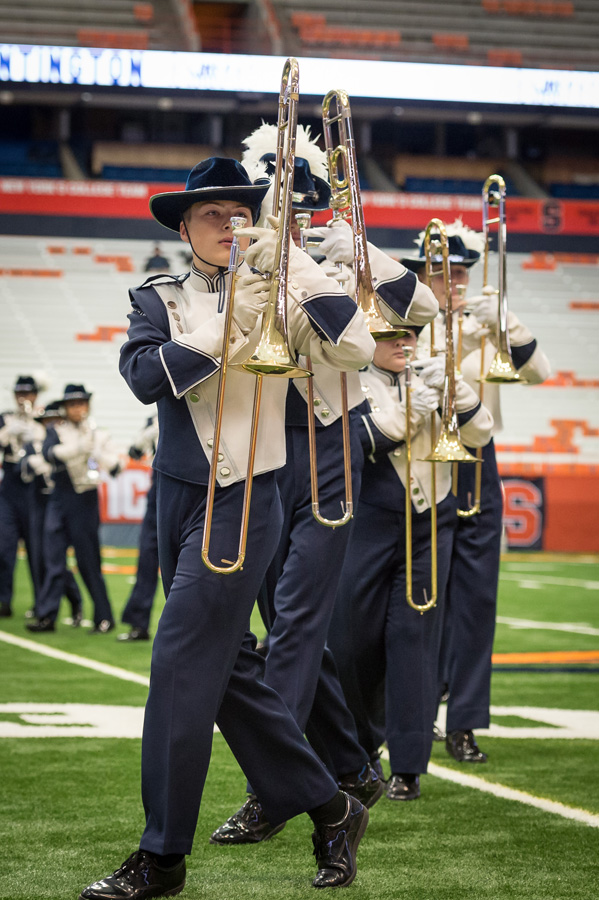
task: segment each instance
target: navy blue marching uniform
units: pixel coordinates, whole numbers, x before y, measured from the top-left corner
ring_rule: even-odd
[[[119,640],[147,639],[153,602],[158,580],[158,551],[156,489],[154,474],[152,469],[151,483],[147,495],[146,511],[142,523],[140,533],[138,564],[135,584],[122,614],[122,622],[132,626],[130,633],[119,636]],[[133,459],[139,460],[145,455],[153,456],[156,448],[157,434],[157,416],[148,419],[146,426],[129,450],[129,456]]]
[[[358,422],[366,459],[359,504],[340,582],[330,641],[346,696],[355,718],[360,738],[368,753],[375,754],[386,738],[393,776],[426,772],[432,741],[432,731],[436,708],[436,677],[444,598],[456,519],[449,466],[437,466],[438,605],[422,615],[406,603],[405,512],[405,439],[406,433],[404,376],[372,366],[360,374],[368,398]],[[430,597],[430,551],[431,464],[421,460],[430,450],[430,409],[437,409],[441,391],[430,388],[422,378],[413,375],[412,430],[412,519],[413,601],[422,605],[425,589]],[[457,382],[456,406],[464,440],[480,445],[489,439],[492,419],[465,382]],[[402,799],[392,778],[386,790],[391,799]],[[437,410],[437,432],[441,421]]]
[[[491,660],[495,626],[502,528],[503,499],[493,440],[483,448],[480,514],[466,518],[458,517],[447,596],[447,626],[444,636],[443,667],[439,680],[446,680],[449,690],[447,721],[448,749],[459,758],[485,761],[470,735],[473,729],[489,727]],[[481,367],[480,337],[482,329],[495,324],[497,313],[497,297],[489,296],[473,305],[474,313],[464,318],[462,371],[464,379],[478,392]],[[531,333],[513,313],[508,312],[508,328],[514,366],[528,384],[539,384],[549,376],[549,362]],[[458,506],[467,510],[474,495],[475,465],[459,464]],[[484,403],[494,418],[493,435],[501,431],[500,384],[484,384]],[[492,327],[485,343],[484,372],[488,370],[497,349]],[[443,329],[439,328],[435,335],[435,342],[441,342]],[[515,385],[505,390],[519,390]]]
[[[25,445],[33,440],[43,438],[44,428],[34,420],[32,404],[28,402],[26,408],[18,407],[17,411],[0,414],[0,448],[3,458],[3,477],[0,483],[0,616],[12,616],[13,576],[19,539],[23,540],[26,549],[35,600],[40,588],[35,541],[32,542],[31,517],[34,501],[32,484],[24,481],[21,476],[21,463],[26,454]],[[38,387],[32,376],[20,376],[15,385],[15,394],[37,395]]]
[[[48,429],[43,447],[43,454],[47,461],[52,463],[55,486],[48,502],[45,521],[44,550],[45,578],[37,608],[39,622],[26,626],[30,631],[52,631],[58,615],[60,600],[65,588],[65,557],[68,546],[73,546],[79,571],[94,605],[94,632],[107,632],[114,627],[112,611],[101,569],[101,557],[99,539],[98,473],[101,469],[115,476],[121,468],[118,454],[106,433],[92,428],[86,420],[77,423],[67,420]],[[90,396],[81,385],[66,385],[63,403],[72,400],[89,400]]]
[[[285,462],[284,424],[286,379],[264,378],[245,564],[242,570],[226,576],[214,574],[202,562],[201,553],[225,310],[225,272],[208,275],[194,267],[188,276],[155,278],[133,292],[128,339],[121,349],[121,373],[140,401],[157,404],[160,430],[154,465],[157,489],[159,555],[166,600],[153,645],[151,678],[142,745],[142,791],[147,823],[141,842],[142,851],[162,857],[190,853],[209,760],[215,721],[253,786],[274,824],[331,802],[338,796],[338,787],[308,745],[280,697],[259,679],[263,665],[248,627],[253,604],[279,538],[282,509],[274,471]],[[361,367],[371,354],[371,340],[353,302],[298,250],[292,247],[289,259],[289,338],[293,349],[343,370]],[[235,559],[246,473],[255,377],[230,367],[227,379],[211,541],[211,558]],[[195,167],[187,183],[207,184],[206,193],[187,191],[187,204],[214,197],[242,201],[256,186],[238,187],[245,171],[235,161],[211,159]],[[259,337],[258,309],[245,330],[237,317],[245,312],[249,269],[244,262],[239,269],[229,353],[229,361],[241,360],[256,348]],[[160,197],[153,199],[152,212],[167,227],[177,227],[180,215],[171,226],[160,213]],[[228,177],[240,179],[229,189],[211,185],[228,184]],[[92,885],[82,896],[101,896]],[[268,187],[259,189],[260,200]]]

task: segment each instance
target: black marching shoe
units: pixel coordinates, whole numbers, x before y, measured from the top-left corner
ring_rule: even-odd
[[[25,627],[29,631],[34,633],[53,632],[55,631],[55,624],[53,620],[49,618],[42,618],[35,622],[27,623]]]
[[[147,898],[176,896],[184,889],[186,872],[185,858],[172,867],[164,868],[158,865],[153,855],[143,850],[137,850],[115,872],[84,889],[79,896],[79,900],[143,900]]]
[[[433,742],[444,742],[447,737],[446,733],[438,726],[435,723],[433,726]]]
[[[370,763],[372,767],[382,783],[386,783],[387,780],[385,776],[380,756],[380,754],[373,754],[370,759]]]
[[[420,797],[420,786],[419,775],[415,774],[398,774],[396,773],[391,775],[386,787],[386,796],[391,800],[403,801],[414,800]]]
[[[6,603],[0,603],[0,617],[12,617],[13,613],[11,607]]]
[[[98,623],[88,632],[91,634],[104,634],[109,632],[113,630],[115,626],[113,622],[107,619],[103,619]]]
[[[250,794],[243,806],[212,833],[209,843],[222,845],[251,844],[261,842],[269,839],[286,827],[284,822],[274,827],[267,821],[261,805],[254,794]]]
[[[367,827],[369,815],[368,810],[356,799],[346,794],[346,814],[340,822],[332,825],[318,825],[312,835],[315,856],[317,861],[318,872],[311,885],[317,888],[340,887],[349,885],[354,879],[357,871],[356,860],[357,847]]]
[[[78,607],[73,607],[71,617],[71,626],[74,628],[80,627],[82,620],[82,610],[81,606],[76,606]]]
[[[118,634],[117,641],[145,641],[150,640],[150,635],[147,629],[136,627],[132,627],[129,633]]]
[[[458,730],[447,733],[446,744],[446,750],[455,759],[459,762],[464,762],[483,763],[487,761],[487,755],[481,751],[477,744],[474,734],[471,730]]]
[[[359,801],[367,808],[371,808],[382,796],[384,789],[382,782],[373,766],[368,762],[363,768],[357,777],[349,777],[342,778],[339,782],[339,788]]]

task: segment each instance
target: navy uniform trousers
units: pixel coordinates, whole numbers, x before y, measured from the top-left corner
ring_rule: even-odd
[[[444,596],[448,577],[456,516],[455,498],[451,494],[437,505],[437,525],[438,600],[437,606],[422,614],[409,607],[406,601],[405,572],[405,515],[403,511],[381,508],[360,500],[339,589],[329,640],[339,671],[342,686],[357,725],[359,738],[369,754],[374,755],[383,741],[387,741],[392,773],[425,773],[430,755],[437,701],[437,670],[442,628]],[[413,600],[420,605],[424,602],[423,589],[430,598],[431,553],[430,548],[430,511],[413,515]]]
[[[155,477],[153,472],[152,481],[147,496],[147,507],[141,527],[140,536],[138,565],[135,585],[122,614],[122,622],[141,629],[148,630],[153,602],[158,580],[158,545]]]
[[[312,514],[308,426],[286,426],[287,462],[276,474],[283,505],[283,527],[279,544],[259,598],[260,608],[269,633],[268,653],[266,658],[265,681],[280,694],[300,727],[336,778],[360,770],[369,758],[358,742],[354,721],[345,701],[331,653],[325,644],[352,523],[334,529],[318,523]],[[341,518],[345,492],[343,457],[342,420],[338,420],[326,427],[316,427],[316,438],[320,513],[328,518]],[[354,497],[358,498],[364,452],[352,427],[352,488]]]
[[[26,548],[34,593],[34,597],[38,596],[40,586],[37,578],[36,549],[32,544],[31,525],[30,519],[33,488],[32,482],[27,484],[22,481],[18,464],[4,461],[4,477],[0,486],[0,605],[5,608],[11,608],[13,589],[13,579],[19,539],[23,540]]]
[[[215,575],[202,563],[201,554],[206,502],[206,486],[193,484],[156,472],[159,555],[166,600],[153,645],[150,687],[145,715],[142,748],[142,792],[147,824],[139,846],[157,854],[190,853],[210,756],[215,722],[252,785],[270,822],[276,824],[331,800],[339,789],[301,733],[281,697],[261,680],[264,662],[255,651],[255,639],[249,630],[250,615],[259,589],[278,543],[281,525],[281,506],[274,471],[254,478],[245,566],[231,575]],[[243,481],[230,487],[216,489],[210,555],[211,560],[236,559],[244,485]]]
[[[447,710],[447,731],[488,728],[490,723],[489,707],[490,703],[491,659],[495,628],[502,528],[503,499],[493,440],[483,450],[481,497],[481,513],[469,518],[458,518],[448,586],[443,656],[445,660],[440,680],[448,683],[450,695]],[[467,508],[469,496],[474,494],[474,464],[461,464],[459,468],[458,497],[459,508]]]
[[[79,572],[94,604],[94,621],[96,625],[104,620],[113,621],[112,612],[101,570],[101,557],[99,539],[99,514],[97,489],[92,489],[79,494],[75,492],[66,473],[61,473],[61,484],[57,483],[55,489],[48,502],[45,521],[44,550],[45,576],[37,611],[40,619],[45,618],[55,621],[58,615],[61,597],[65,591],[66,573],[65,560],[68,547],[72,546],[75,552]]]

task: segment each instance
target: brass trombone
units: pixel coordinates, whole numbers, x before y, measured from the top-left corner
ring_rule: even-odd
[[[524,380],[514,367],[511,352],[508,328],[508,313],[506,267],[507,260],[506,249],[506,227],[505,206],[506,188],[504,178],[495,174],[487,178],[482,188],[484,248],[483,279],[483,289],[488,283],[489,225],[498,224],[498,316],[496,332],[498,348],[495,356],[482,381],[489,383],[510,384]],[[489,208],[497,208],[497,216],[490,217]],[[484,350],[484,336],[482,340],[481,355]]]
[[[212,572],[219,574],[231,574],[241,569],[245,560],[255,457],[256,451],[263,375],[287,377],[305,377],[312,374],[299,366],[288,345],[287,328],[287,290],[291,207],[297,119],[299,68],[296,60],[290,57],[284,65],[279,102],[277,155],[274,186],[276,201],[273,205],[274,215],[279,214],[279,227],[274,268],[266,311],[263,316],[261,335],[256,351],[243,363],[233,365],[256,375],[247,470],[237,557],[235,561],[221,560],[226,566],[212,564],[209,558],[209,550],[227,372],[230,335],[232,325],[235,289],[239,259],[239,242],[234,229],[242,227],[247,223],[243,217],[232,217],[233,236],[228,269],[228,300],[226,310],[215,416],[215,421],[201,556],[204,563]]]
[[[337,519],[329,519],[321,514],[319,501],[318,486],[316,431],[313,412],[314,408],[314,397],[313,380],[309,378],[307,384],[307,399],[311,494],[311,504],[313,516],[320,524],[333,528],[342,526],[348,523],[353,516],[353,495],[351,461],[351,445],[347,383],[347,377],[345,372],[340,372],[341,411],[343,446],[345,493],[345,500],[342,504],[342,516]],[[309,243],[306,237],[306,231],[310,226],[312,215],[308,212],[299,212],[294,216],[300,231],[300,243],[301,249],[307,252]],[[312,371],[311,358],[307,357],[307,368]]]
[[[406,333],[406,329],[394,327],[382,314],[373,285],[367,247],[367,241],[359,183],[357,163],[349,97],[344,90],[330,90],[323,99],[322,106],[323,129],[331,189],[332,193],[330,203],[334,219],[351,219],[354,242],[354,274],[356,282],[355,296],[358,307],[362,310],[370,333],[375,340],[394,339]],[[335,145],[332,126],[338,122],[339,142]],[[335,101],[335,114],[330,108]]]

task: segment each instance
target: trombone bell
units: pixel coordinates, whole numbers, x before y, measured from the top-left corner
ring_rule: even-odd
[[[500,349],[497,352],[485,376],[479,380],[486,383],[499,383],[524,382],[524,380],[514,367],[511,356],[507,351]]]
[[[424,458],[424,461],[435,462],[477,462],[477,459],[469,453],[460,440],[458,432],[450,426],[443,429],[436,443],[434,448],[429,455]]]

